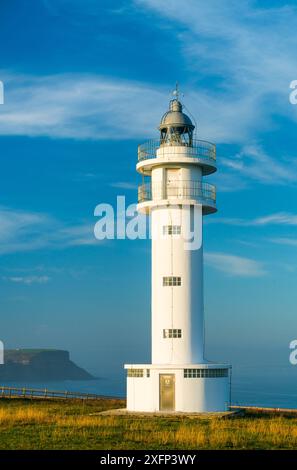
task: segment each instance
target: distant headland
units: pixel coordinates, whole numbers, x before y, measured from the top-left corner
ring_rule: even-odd
[[[70,360],[69,352],[64,350],[46,349],[14,349],[14,350],[5,350],[4,364],[0,366],[0,381],[45,381],[68,380],[87,380],[94,379],[93,376]]]

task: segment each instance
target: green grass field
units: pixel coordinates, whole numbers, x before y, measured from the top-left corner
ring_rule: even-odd
[[[119,399],[109,400],[105,399],[94,401],[71,400],[59,401],[8,399],[0,399],[0,449],[144,449],[148,450],[205,449],[297,449],[297,418],[278,416],[249,414],[231,418],[209,418],[204,419],[172,416],[166,417],[99,416],[95,413],[108,409],[124,407],[124,401]]]

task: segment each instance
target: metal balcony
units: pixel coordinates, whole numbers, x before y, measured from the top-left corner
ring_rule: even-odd
[[[194,200],[203,205],[203,213],[206,214],[216,212],[216,189],[214,185],[197,181],[179,181],[177,182],[164,184],[161,182],[149,183],[145,183],[139,186],[138,191],[138,202],[143,203],[151,201],[153,202],[163,200],[174,200],[178,199],[185,200]]]
[[[210,161],[215,165],[216,157],[216,145],[206,141],[201,140],[193,139],[191,143],[181,142],[180,143],[174,142],[169,142],[163,143],[158,139],[152,139],[138,146],[138,162],[148,159],[156,158],[156,153],[158,149],[162,147],[166,148],[171,147],[172,153],[179,154],[180,147],[187,147],[187,157],[198,158],[203,160]]]

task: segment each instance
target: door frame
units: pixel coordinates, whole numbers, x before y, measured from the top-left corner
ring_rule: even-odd
[[[175,384],[176,382],[174,373],[160,373],[159,376],[159,411],[175,411]],[[162,381],[164,378],[164,376],[168,376],[171,378],[172,382],[172,392],[173,390],[172,397],[172,408],[165,410],[167,409],[162,409]]]

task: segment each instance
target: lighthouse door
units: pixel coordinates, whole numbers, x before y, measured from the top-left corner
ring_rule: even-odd
[[[180,172],[179,168],[170,168],[172,169],[167,169],[166,174],[166,198],[175,198],[180,196]]]
[[[160,374],[159,379],[159,385],[160,397],[159,402],[160,400],[159,407],[160,411],[175,411],[175,374]]]

